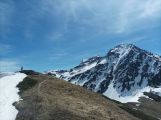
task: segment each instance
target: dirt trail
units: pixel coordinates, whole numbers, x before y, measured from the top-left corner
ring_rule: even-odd
[[[38,91],[38,96],[40,96],[44,98],[44,102],[45,101],[47,106],[50,106],[49,103],[47,96],[42,92],[41,93],[41,88],[43,84],[49,80],[51,78],[49,78],[45,80],[40,83],[39,83],[37,91]]]
[[[17,103],[16,107],[18,107],[21,112],[19,114],[16,120],[28,120],[29,118],[33,118],[33,120],[95,120],[139,120],[118,107],[116,104],[106,99],[100,95],[87,90],[79,86],[75,85],[72,84],[60,79],[51,77],[52,76],[45,75],[39,74],[41,75],[34,75],[28,76],[32,79],[38,80],[38,84],[36,85],[31,89],[26,90],[26,91],[21,94],[23,99],[23,101]]]
[[[44,84],[48,79],[49,81],[49,78],[45,80],[40,83],[39,82],[38,89],[38,94],[41,95],[42,94],[40,89],[43,83]]]

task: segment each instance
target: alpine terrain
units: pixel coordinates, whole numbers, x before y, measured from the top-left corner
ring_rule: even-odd
[[[90,91],[79,86],[71,84],[70,83],[60,79],[53,77],[49,75],[44,75],[30,70],[20,71],[23,73],[27,74],[27,77],[21,82],[16,86],[19,88],[19,94],[22,99],[14,103],[14,104],[18,111],[19,111],[15,120],[140,120],[141,115],[145,118],[151,118],[155,120],[154,118],[141,113],[140,116],[138,116],[130,114],[123,109],[120,109],[125,106],[121,104],[118,104],[96,93]],[[2,120],[6,120],[8,119],[4,119]]]
[[[143,96],[145,96],[145,92],[149,92],[159,96],[161,95],[161,57],[157,55],[155,55],[145,50],[139,48],[132,44],[122,44],[117,46],[110,50],[109,51],[105,56],[101,57],[99,56],[93,57],[81,62],[79,65],[69,70],[52,71],[52,70],[47,73],[49,74],[53,74],[57,77],[63,79],[72,83],[78,85],[82,86],[88,89],[102,94],[112,99],[119,101],[123,103],[132,102],[138,102],[139,98]]]

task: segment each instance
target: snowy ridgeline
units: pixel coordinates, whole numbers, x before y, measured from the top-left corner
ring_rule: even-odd
[[[8,73],[10,74],[6,74],[0,78],[0,120],[15,120],[16,116],[18,112],[12,104],[16,101],[20,100],[19,99],[19,95],[17,94],[18,92],[18,88],[16,88],[16,85],[26,77],[26,75],[22,73]]]
[[[92,91],[100,93],[112,99],[119,101],[123,103],[132,102],[138,102],[139,98],[143,96],[146,97],[143,92],[148,92],[152,91],[154,94],[161,95],[161,57],[157,55],[155,55],[145,50],[141,49],[134,45],[130,44],[121,44],[108,51],[106,55],[101,57],[99,56],[92,57],[86,60],[83,60],[80,64],[75,67],[68,70],[51,70],[45,73],[52,74],[57,77],[63,79],[72,83],[78,85],[82,86]]]

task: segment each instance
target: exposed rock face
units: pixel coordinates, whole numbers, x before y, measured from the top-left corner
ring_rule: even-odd
[[[149,87],[148,91],[152,88],[156,88],[161,86],[161,57],[141,49],[131,44],[122,44],[115,47],[108,52],[105,56],[101,57],[97,56],[89,59],[85,61],[82,61],[82,63],[74,68],[68,71],[50,71],[51,73],[56,74],[57,77],[62,78],[72,83],[77,84],[86,88],[93,91],[101,93],[109,97],[117,100],[121,97],[136,95],[138,91],[143,89],[147,87]],[[110,94],[114,94],[113,96]]]

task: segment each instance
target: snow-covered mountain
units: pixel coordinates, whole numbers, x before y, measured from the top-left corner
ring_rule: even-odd
[[[69,70],[51,71],[47,72],[53,74],[55,74],[57,78],[58,77],[68,81],[74,84],[76,84],[84,87],[95,92],[101,93],[102,94],[113,99],[123,102],[137,102],[139,98],[139,97],[143,96],[143,92],[147,92],[151,91],[160,92],[161,94],[161,57],[153,54],[147,51],[141,49],[131,44],[122,44],[117,46],[110,50],[109,51],[105,56],[101,57],[99,56],[93,57],[81,62],[79,65]]]

